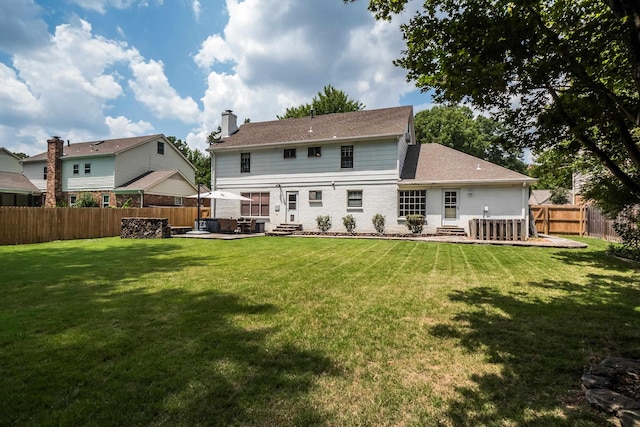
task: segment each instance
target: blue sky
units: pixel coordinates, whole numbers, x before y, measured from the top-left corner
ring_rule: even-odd
[[[409,15],[397,17],[393,22],[377,22],[367,10],[367,0],[346,5],[338,0],[1,0],[0,9],[0,145],[12,151],[32,155],[46,150],[46,139],[53,135],[77,142],[158,133],[186,140],[192,148],[206,149],[206,136],[218,127],[222,110],[233,109],[241,122],[246,118],[256,121],[273,120],[287,108],[309,102],[326,85],[330,84],[365,104],[367,109],[413,104],[416,112],[429,107],[431,99],[405,80],[405,71],[392,65],[392,60],[399,57],[404,46],[398,25]]]

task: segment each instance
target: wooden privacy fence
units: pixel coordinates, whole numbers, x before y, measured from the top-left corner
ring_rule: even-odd
[[[585,206],[565,205],[531,205],[530,207],[537,231],[543,234],[585,235]]]
[[[617,242],[621,242],[621,239],[615,231],[613,225],[616,220],[606,217],[597,207],[591,206],[586,206],[586,226],[585,235],[609,241]],[[623,218],[619,217],[618,220],[623,222]]]
[[[471,219],[469,223],[470,238],[478,240],[498,240],[508,241],[525,240],[527,231],[527,222],[523,219]]]
[[[108,237],[119,236],[121,227],[121,221],[123,217],[144,217],[167,218],[171,226],[193,226],[198,214],[197,207],[168,207],[119,209],[105,208],[64,208],[0,207],[0,245],[48,242],[49,241]],[[209,208],[201,208],[201,217],[209,217]]]
[[[616,220],[608,218],[604,215],[600,209],[592,205],[532,205],[531,208],[537,231],[544,234],[559,234],[588,236],[610,241],[620,242],[621,240],[613,228],[613,225]]]

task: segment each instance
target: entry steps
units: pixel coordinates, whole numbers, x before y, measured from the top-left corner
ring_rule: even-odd
[[[264,234],[271,236],[285,236],[292,235],[296,231],[302,231],[302,224],[280,224],[271,231]]]
[[[438,227],[436,230],[436,236],[467,236],[466,232],[465,232],[464,228],[460,227],[455,227],[452,226],[448,227]]]

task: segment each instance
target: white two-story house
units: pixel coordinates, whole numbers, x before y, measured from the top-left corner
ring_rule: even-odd
[[[345,231],[342,218],[350,214],[355,218],[357,232],[376,232],[371,219],[376,214],[385,215],[387,233],[407,233],[405,217],[410,214],[423,214],[427,219],[425,232],[434,234],[438,227],[455,226],[468,230],[468,219],[481,217],[527,219],[529,185],[536,180],[504,168],[437,144],[416,145],[412,106],[322,115],[314,117],[247,123],[238,128],[235,114],[226,110],[222,116],[222,137],[220,142],[211,144],[208,150],[212,157],[212,188],[240,193],[252,201],[216,201],[211,214],[217,217],[248,217],[264,222],[266,232],[283,223],[300,224],[304,230],[317,230],[316,217],[328,215],[332,218],[332,231]]]
[[[163,134],[78,143],[65,142],[56,136],[47,141],[48,151],[23,160],[24,173],[39,190],[46,195],[45,206],[65,205],[74,205],[80,193],[91,193],[102,207],[119,207],[126,203],[131,207],[152,206],[167,206],[196,205],[194,200],[185,198],[197,192],[195,181],[195,168],[169,140]]]

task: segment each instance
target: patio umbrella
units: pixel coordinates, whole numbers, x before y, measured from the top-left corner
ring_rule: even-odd
[[[202,198],[211,199],[232,200],[238,200],[251,201],[251,199],[231,192],[219,190],[211,191],[186,197],[191,198]]]
[[[198,198],[198,231],[199,233],[200,219],[200,199],[206,198],[204,199],[227,200],[238,200],[251,201],[251,199],[231,192],[219,190],[215,190],[203,193],[198,192],[198,194],[187,196],[189,198]],[[214,205],[214,217],[215,215],[215,203]],[[201,189],[199,185],[198,190]]]

